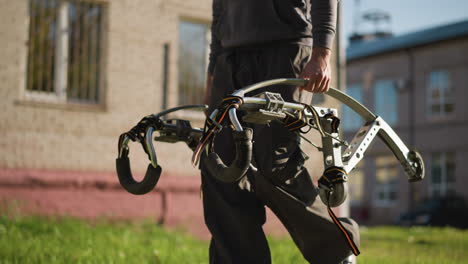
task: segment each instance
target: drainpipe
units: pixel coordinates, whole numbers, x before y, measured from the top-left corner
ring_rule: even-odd
[[[170,48],[169,43],[165,43],[164,45],[163,43],[163,65],[162,70],[163,68],[162,77],[162,94],[161,110],[165,110],[168,108],[168,104],[169,84],[169,64]]]

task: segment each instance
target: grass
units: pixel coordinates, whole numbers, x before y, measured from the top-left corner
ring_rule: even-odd
[[[101,221],[89,222],[70,218],[52,219],[33,217],[22,217],[10,218],[0,215],[0,264],[13,263],[124,263],[208,263],[207,251],[208,243],[204,241],[200,241],[176,231],[168,231],[156,226],[149,221],[134,223]],[[360,264],[374,263],[383,264],[387,263],[436,264],[446,264],[468,263],[468,231],[446,228],[414,228],[380,227],[362,229],[361,234],[362,238],[361,255],[358,259]],[[270,238],[273,263],[306,263],[290,239]]]
[[[395,263],[404,264],[456,264],[468,263],[468,230],[460,230],[452,228],[442,228],[420,227],[405,228],[397,227],[379,227],[361,230],[362,243],[361,248],[362,255],[359,259],[361,264],[373,263],[386,264],[391,264]]]

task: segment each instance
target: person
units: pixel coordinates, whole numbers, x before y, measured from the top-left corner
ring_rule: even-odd
[[[304,165],[307,155],[301,150],[299,137],[296,132],[291,132],[277,121],[266,125],[243,124],[253,128],[253,164],[259,169],[255,172],[250,170],[240,181],[232,184],[220,182],[211,175],[203,163],[204,155],[200,164],[205,222],[212,236],[209,251],[209,263],[215,264],[244,263],[271,263],[270,251],[262,226],[266,220],[265,206],[269,207],[278,217],[287,229],[305,259],[311,263],[324,264],[336,264],[346,260],[352,252],[342,233],[332,221]],[[212,0],[213,18],[211,29],[212,34],[205,101],[209,106],[209,114],[223,98],[235,90],[260,81],[278,78],[305,78],[310,80],[304,87],[274,86],[265,89],[282,95],[284,100],[311,104],[311,93],[323,93],[329,89],[331,76],[330,67],[331,48],[335,32],[337,13],[337,0]],[[222,129],[214,139],[214,150],[228,165],[235,155],[231,129]],[[359,245],[359,231],[356,222],[349,218],[340,218],[341,222],[355,244]]]

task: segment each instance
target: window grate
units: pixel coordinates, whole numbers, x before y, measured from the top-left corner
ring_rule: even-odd
[[[53,93],[55,92],[54,80],[55,56],[57,29],[57,20],[58,0],[31,0],[29,3],[29,16],[30,22],[29,35],[28,66],[27,90],[40,92]]]
[[[28,48],[27,90],[34,93],[49,95],[65,101],[77,101],[91,103],[98,103],[100,98],[100,84],[102,57],[102,47],[103,4],[92,2],[69,0],[29,0],[29,12],[30,22]]]

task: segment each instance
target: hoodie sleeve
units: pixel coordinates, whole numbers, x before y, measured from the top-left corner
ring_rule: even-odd
[[[211,36],[210,53],[209,58],[208,73],[212,75],[215,65],[217,56],[222,52],[222,48],[220,40],[218,36],[218,32],[217,28],[219,28],[220,18],[222,9],[221,4],[221,0],[213,0],[212,5],[212,17],[211,32]]]
[[[311,9],[312,29],[313,45],[326,48],[331,49],[334,37],[336,32],[337,10],[338,0],[311,0]]]

